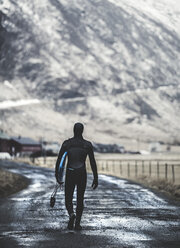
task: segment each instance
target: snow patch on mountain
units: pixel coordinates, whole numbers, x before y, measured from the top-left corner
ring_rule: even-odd
[[[15,101],[11,101],[11,100],[0,102],[0,109],[4,109],[18,107],[26,105],[38,104],[41,102],[37,99],[20,99],[22,100]]]

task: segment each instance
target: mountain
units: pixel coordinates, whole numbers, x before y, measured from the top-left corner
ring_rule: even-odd
[[[0,13],[1,17],[0,36],[0,96],[1,128],[13,135],[21,134],[35,138],[43,137],[48,140],[59,140],[69,137],[74,122],[81,121],[86,125],[85,136],[98,142],[107,143],[111,142],[120,143],[122,139],[140,139],[144,141],[156,141],[173,142],[180,139],[180,115],[180,85],[179,81],[180,75],[180,3],[176,0],[167,0],[165,5],[164,0],[142,0],[138,1],[130,0],[92,0],[86,1],[78,0],[74,1],[56,0],[25,0],[19,1],[5,0],[1,2]]]

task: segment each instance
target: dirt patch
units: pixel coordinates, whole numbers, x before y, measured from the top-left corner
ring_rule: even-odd
[[[29,183],[29,180],[23,176],[1,169],[0,170],[0,197],[6,197],[19,191],[27,187]]]
[[[156,180],[154,180],[150,178],[143,176],[145,177],[140,177],[136,180],[135,181],[148,187],[161,192],[165,194],[167,196],[176,200],[180,201],[180,185],[175,185],[171,182],[164,179]]]

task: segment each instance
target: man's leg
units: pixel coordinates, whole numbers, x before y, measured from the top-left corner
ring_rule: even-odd
[[[65,202],[66,208],[68,212],[68,213],[70,216],[73,212],[73,195],[75,187],[74,179],[73,174],[72,172],[67,170],[66,174],[65,187]]]
[[[75,217],[75,215],[73,209],[73,195],[75,187],[74,178],[73,172],[67,170],[66,174],[65,187],[65,202],[66,208],[68,212],[69,216],[68,229],[72,230],[73,228]]]
[[[84,205],[83,201],[84,203],[84,195],[86,187],[87,177],[86,170],[83,170],[80,174],[78,178],[77,187],[77,200],[76,217],[76,222],[75,227],[77,230],[81,230],[80,221],[81,221],[81,217],[83,212]]]

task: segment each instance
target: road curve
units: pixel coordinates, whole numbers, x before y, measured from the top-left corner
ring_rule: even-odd
[[[68,217],[64,205],[64,193],[59,191],[57,197],[56,205],[52,210],[49,205],[49,199],[55,184],[54,171],[50,169],[37,167],[21,163],[17,163],[5,161],[0,161],[0,167],[21,174],[32,180],[30,184],[25,190],[4,199],[0,199],[0,247],[31,247],[35,248],[60,247],[74,247],[104,247],[125,247],[146,248],[156,247],[160,248],[171,247],[179,247],[180,241],[180,209],[178,203],[172,202],[155,194],[151,191],[136,184],[133,184],[125,180],[103,175],[99,175],[99,188],[95,191],[91,190],[90,186],[92,181],[92,176],[88,174],[87,190],[85,196],[85,207],[82,222],[83,230],[80,232],[70,232],[66,229]]]

